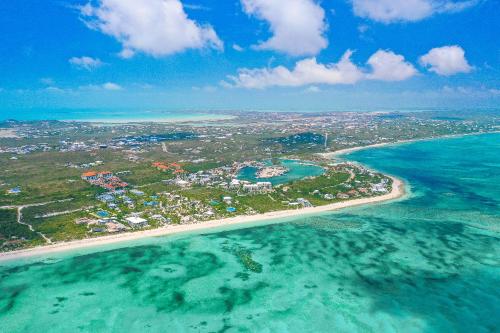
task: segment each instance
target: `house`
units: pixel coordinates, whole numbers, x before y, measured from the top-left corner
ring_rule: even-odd
[[[311,203],[307,199],[303,198],[299,198],[298,197],[297,202],[300,204],[304,207],[313,207]]]
[[[132,216],[130,217],[128,217],[125,219],[129,225],[133,228],[142,228],[148,226],[148,223],[146,219],[140,217]]]
[[[75,220],[75,223],[78,225],[82,225],[84,224],[89,225],[93,225],[98,224],[98,220],[87,218],[79,218]]]
[[[372,185],[372,192],[385,193],[389,192],[388,191],[384,182],[383,182],[376,184]]]
[[[170,166],[176,169],[181,169],[181,165],[180,164],[173,162],[175,163],[171,163]]]
[[[100,225],[105,225],[109,223],[114,222],[114,219],[112,218],[102,218],[98,220],[97,219],[97,224]]]
[[[165,163],[161,162],[155,162],[151,164],[153,165],[152,166],[156,168],[161,171],[166,171],[170,168]]]
[[[334,198],[334,196],[333,195],[328,193],[329,194],[325,194],[324,197],[326,200],[333,200]]]
[[[105,226],[107,227],[107,231],[111,233],[123,231],[127,229],[128,228],[124,225],[118,222],[111,222],[113,223],[109,223]]]
[[[113,173],[108,171],[102,171],[104,172],[99,172],[97,176],[100,178],[109,179],[113,177]]]
[[[170,168],[168,166],[164,165],[161,165],[157,166],[157,169],[161,171],[166,171]]]
[[[96,198],[100,201],[108,203],[114,202],[115,198],[111,193],[107,193],[100,195]]]
[[[86,181],[94,181],[98,179],[98,174],[96,172],[90,171],[91,172],[86,172],[82,174],[81,178]]]
[[[191,223],[195,221],[193,217],[191,216],[182,216],[180,220],[181,224],[186,224]]]
[[[181,187],[185,187],[189,186],[189,182],[181,179],[177,179],[175,182],[176,185]]]
[[[215,215],[215,213],[213,211],[209,210],[203,213],[205,216],[211,217]]]
[[[156,215],[152,215],[151,218],[162,224],[167,224],[171,222],[171,219],[169,218],[167,218],[159,214],[154,214]]]
[[[7,191],[8,194],[17,194],[21,193],[21,189],[19,186],[17,187],[12,188]]]
[[[144,196],[145,193],[142,191],[134,189],[133,189],[129,191],[131,192],[129,193],[131,193],[138,196]]]

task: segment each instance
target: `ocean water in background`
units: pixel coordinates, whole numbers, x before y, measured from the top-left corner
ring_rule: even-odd
[[[10,119],[27,121],[42,120],[80,121],[115,123],[130,122],[147,122],[152,121],[157,122],[161,121],[168,122],[183,122],[187,121],[192,122],[199,122],[211,120],[218,120],[231,119],[232,116],[221,114],[205,112],[185,111],[151,110],[144,110],[140,112],[136,110],[121,109],[117,110],[83,109],[42,109],[38,110],[11,111],[4,109],[0,115],[0,121]]]
[[[82,254],[66,253],[35,260],[4,263],[0,265],[0,332],[342,332],[500,332],[500,134],[493,134],[430,141],[359,151],[347,157],[382,171],[404,178],[412,188],[406,200],[349,209],[332,213],[297,218],[263,226],[205,234],[158,238]]]

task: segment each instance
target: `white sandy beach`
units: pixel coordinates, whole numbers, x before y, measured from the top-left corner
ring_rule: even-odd
[[[189,232],[205,230],[227,226],[254,224],[258,222],[289,217],[296,217],[302,215],[318,213],[362,205],[378,203],[399,198],[405,194],[405,186],[403,182],[397,178],[391,177],[393,181],[392,191],[384,195],[374,197],[357,199],[334,203],[328,205],[292,210],[287,210],[271,212],[263,214],[246,216],[238,216],[231,218],[195,223],[194,224],[170,226],[149,230],[92,238],[60,243],[38,247],[3,253],[0,253],[0,261],[10,260],[34,256],[43,255],[64,251],[93,247],[144,238],[170,235]]]
[[[349,148],[342,149],[332,152],[325,153],[321,153],[317,154],[327,159],[330,159],[337,156],[351,153],[357,151],[372,148],[383,147],[383,146],[400,144],[402,143],[415,141],[417,140],[406,140],[404,141],[393,142],[387,143],[380,143],[366,146],[362,146]]]
[[[331,159],[337,156],[351,153],[356,151],[374,148],[387,146],[398,145],[406,143],[409,143],[421,141],[428,141],[436,139],[441,139],[461,137],[465,136],[486,134],[499,133],[499,131],[493,131],[491,132],[484,132],[474,133],[460,134],[446,135],[433,137],[423,138],[414,139],[402,140],[391,142],[379,143],[370,145],[354,147],[342,149],[336,151],[323,153],[316,154],[326,159]]]

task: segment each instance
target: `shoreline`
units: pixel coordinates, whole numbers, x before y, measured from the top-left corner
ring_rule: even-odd
[[[402,140],[391,142],[386,142],[380,143],[364,146],[360,146],[348,148],[344,148],[336,151],[323,153],[316,154],[326,159],[331,159],[338,156],[348,154],[357,151],[374,148],[378,148],[387,146],[424,141],[429,141],[439,139],[460,138],[460,137],[480,135],[500,133],[500,131],[492,131],[490,132],[464,133],[465,134],[452,134],[448,135],[438,136],[423,138]]]
[[[73,250],[89,248],[129,241],[153,237],[159,237],[226,227],[252,224],[277,219],[333,211],[363,205],[378,203],[395,200],[404,197],[407,193],[404,181],[393,176],[388,175],[393,181],[392,191],[390,193],[375,197],[357,199],[339,202],[326,205],[295,210],[283,210],[253,215],[246,215],[209,221],[199,222],[187,225],[168,226],[155,229],[133,232],[129,232],[113,235],[71,241],[6,252],[0,252],[0,263],[17,259],[26,258]],[[361,150],[421,141],[428,141],[438,139],[442,139],[489,134],[500,133],[500,131],[458,134],[403,140],[341,149],[333,152],[321,153],[316,154],[326,159],[331,159],[338,156]]]
[[[88,248],[151,237],[165,236],[219,228],[227,226],[236,226],[277,219],[331,211],[357,206],[384,202],[401,198],[406,194],[405,182],[395,177],[389,176],[393,181],[391,192],[380,196],[343,201],[316,207],[304,208],[296,210],[283,210],[254,215],[237,216],[229,218],[193,223],[195,224],[184,225],[168,226],[155,229],[91,238],[58,243],[51,245],[46,245],[32,248],[0,253],[0,262],[37,256],[66,251]]]
[[[136,124],[146,124],[155,123],[166,124],[185,123],[189,123],[199,121],[218,121],[231,120],[237,118],[233,116],[226,116],[224,115],[218,116],[207,114],[205,115],[198,115],[195,119],[187,117],[172,118],[172,117],[141,118],[135,119],[105,119],[107,118],[99,119],[77,119],[61,120],[61,122],[66,122],[87,123],[94,124],[113,125]]]

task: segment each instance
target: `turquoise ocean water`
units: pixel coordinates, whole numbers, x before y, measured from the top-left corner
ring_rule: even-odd
[[[499,332],[500,326],[500,134],[420,142],[357,152],[347,157],[405,179],[412,189],[406,200],[281,221],[263,226],[205,234],[158,238],[90,251],[60,254],[28,261],[0,264],[0,332],[411,332]]]
[[[269,181],[274,185],[287,183],[296,180],[302,179],[308,176],[318,176],[324,173],[324,169],[321,167],[312,163],[296,160],[282,159],[284,160],[280,160],[280,165],[285,167],[289,170],[286,174],[279,176],[269,178],[265,179],[260,179],[256,178],[256,173],[258,169],[254,167],[246,167],[241,170],[238,176],[238,179],[245,180],[253,182],[264,181]],[[272,165],[271,160],[266,161],[268,165]]]
[[[49,120],[74,121],[111,122],[147,122],[152,121],[156,122],[160,121],[173,122],[186,121],[193,122],[197,122],[209,120],[219,120],[230,119],[233,117],[226,115],[206,112],[184,111],[154,110],[141,110],[141,111],[125,109],[113,110],[89,109],[35,109],[21,111],[15,110],[11,111],[7,110],[2,110],[0,117],[0,121],[10,119],[26,121]]]

